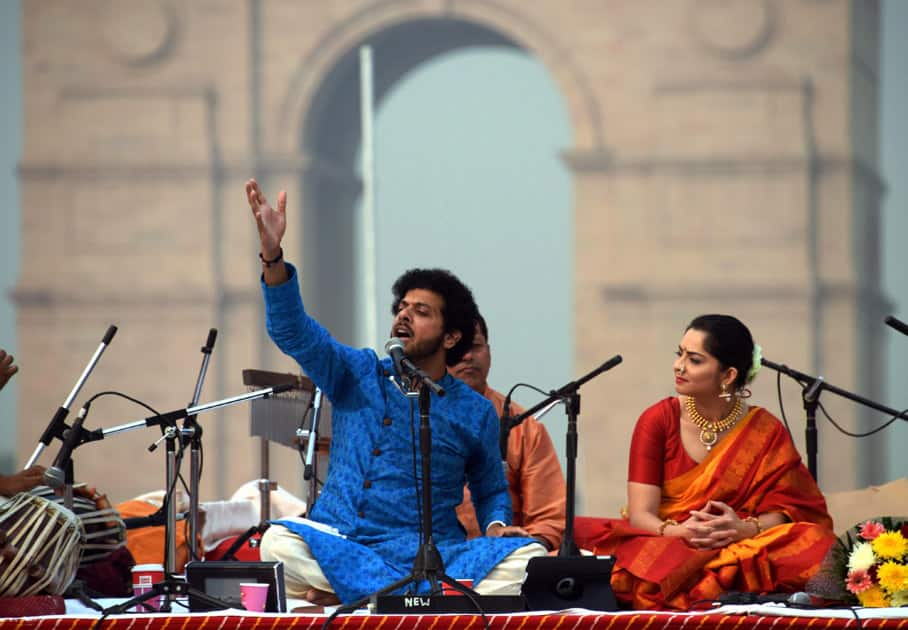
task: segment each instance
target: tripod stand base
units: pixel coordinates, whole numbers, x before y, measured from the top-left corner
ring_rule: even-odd
[[[153,584],[151,589],[122,603],[103,610],[101,615],[121,614],[129,612],[138,605],[138,611],[151,612],[169,612],[171,603],[169,597],[184,596],[194,597],[206,602],[214,610],[226,609],[231,608],[230,604],[211,596],[193,587],[181,578],[171,575],[166,577],[163,581]],[[145,603],[156,597],[162,597],[160,608]]]
[[[476,613],[480,611],[487,613],[506,613],[527,611],[527,601],[520,595],[476,595],[471,597],[463,596],[428,595],[380,595],[372,598],[371,601],[375,614],[396,614],[419,613],[423,614],[442,613]]]

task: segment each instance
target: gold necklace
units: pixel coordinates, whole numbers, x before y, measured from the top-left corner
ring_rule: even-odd
[[[700,428],[699,439],[708,451],[717,443],[719,434],[735,425],[743,408],[740,398],[736,398],[734,406],[729,414],[723,418],[715,421],[707,419],[697,409],[693,397],[688,396],[685,400],[685,405],[689,418],[696,426]]]

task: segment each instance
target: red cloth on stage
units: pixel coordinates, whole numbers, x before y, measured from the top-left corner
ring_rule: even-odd
[[[684,522],[692,510],[701,509],[709,499],[728,503],[742,517],[780,511],[791,521],[720,549],[703,551],[690,547],[682,538],[666,537],[631,527],[627,519],[576,518],[575,541],[583,548],[617,557],[611,584],[618,599],[638,609],[689,609],[693,601],[714,599],[724,591],[776,592],[801,590],[820,565],[835,537],[824,499],[797,452],[784,426],[766,410],[755,406],[698,464],[684,451],[680,436],[680,405],[675,397],[658,402],[643,413],[633,434],[629,479],[662,487],[659,517]]]
[[[533,537],[543,540],[552,551],[558,549],[563,537],[565,521],[565,483],[563,473],[552,441],[544,425],[531,416],[511,430],[508,440],[507,467],[505,471],[513,510],[513,524],[525,528]],[[464,500],[457,508],[458,519],[465,529],[469,539],[482,535],[470,497],[469,490],[465,488]],[[502,416],[505,396],[487,385],[484,395],[494,405],[499,418]],[[515,403],[510,403],[511,416],[518,416],[526,410]]]
[[[256,534],[237,549],[234,555],[236,560],[247,562],[256,562],[261,561],[260,546],[261,534]],[[212,561],[221,559],[233,545],[240,536],[232,536],[220,542],[214,549],[205,552],[205,560]]]

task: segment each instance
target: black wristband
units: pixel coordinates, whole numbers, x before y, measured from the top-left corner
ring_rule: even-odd
[[[258,256],[265,267],[270,267],[274,264],[282,260],[283,258],[283,253],[282,248],[279,248],[279,253],[274,259],[270,260],[266,260],[261,252],[259,252]]]

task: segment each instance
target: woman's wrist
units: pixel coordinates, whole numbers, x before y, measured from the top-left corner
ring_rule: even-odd
[[[756,515],[751,515],[741,520],[742,522],[750,524],[755,531],[753,533],[751,537],[754,537],[758,535],[763,532],[763,527],[759,519]]]
[[[666,519],[662,521],[657,530],[658,536],[667,536],[666,532],[667,528],[680,525],[677,521],[673,519]]]

